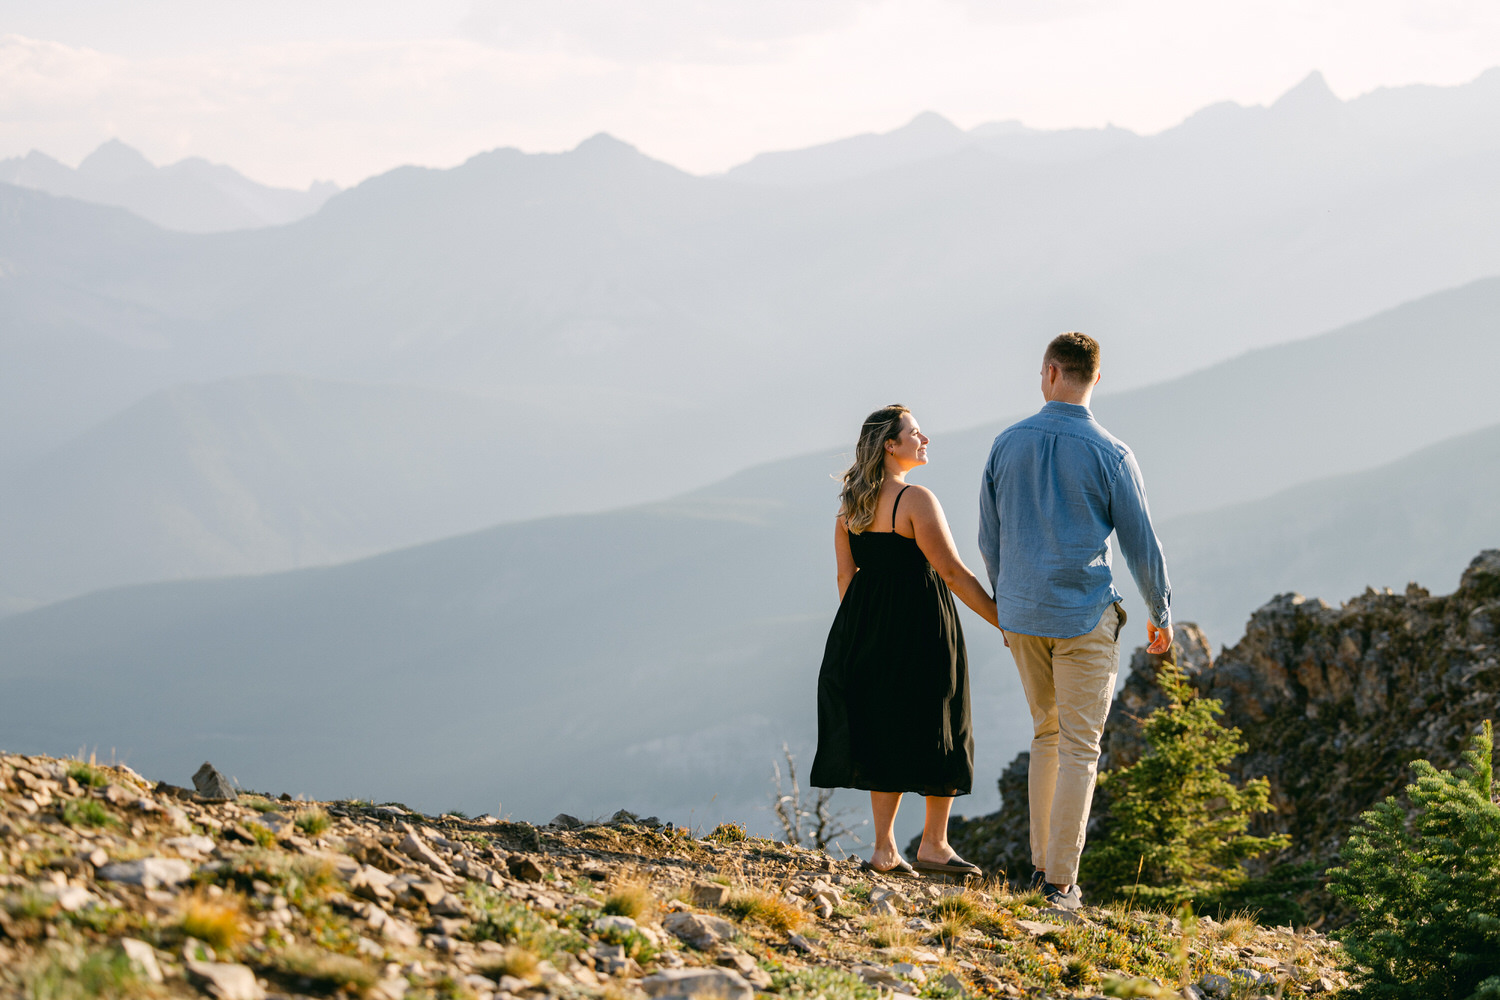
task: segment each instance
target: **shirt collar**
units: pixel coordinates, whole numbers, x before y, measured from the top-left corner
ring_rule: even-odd
[[[1045,403],[1042,411],[1057,415],[1088,419],[1092,419],[1091,410],[1086,406],[1053,400]]]

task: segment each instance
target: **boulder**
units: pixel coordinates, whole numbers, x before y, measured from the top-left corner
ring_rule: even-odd
[[[731,921],[711,915],[687,912],[678,912],[669,915],[663,922],[664,927],[680,939],[702,951],[712,947],[720,941],[732,938],[738,929]]]
[[[146,889],[177,886],[187,881],[192,875],[193,869],[185,860],[157,857],[149,857],[143,859],[109,864],[98,870],[96,877],[101,880],[139,885]]]
[[[545,871],[537,862],[530,858],[522,855],[511,855],[507,861],[507,867],[512,877],[525,882],[541,882],[545,876]]]
[[[620,915],[606,915],[594,920],[591,926],[593,930],[604,933],[628,934],[637,930],[636,921],[631,918]]]
[[[157,961],[154,950],[149,943],[136,939],[124,938],[119,943],[128,960],[150,981],[158,984],[164,982],[164,976]]]
[[[692,900],[695,905],[707,907],[718,907],[723,905],[728,898],[730,890],[728,886],[717,883],[703,881],[693,882],[690,891]]]
[[[257,981],[253,971],[247,966],[236,964],[212,962],[189,961],[185,963],[189,977],[205,989],[209,994],[222,1000],[264,1000],[266,994]]]
[[[206,798],[232,801],[237,799],[237,793],[228,778],[219,771],[209,762],[205,761],[192,778],[194,786],[198,793]]]

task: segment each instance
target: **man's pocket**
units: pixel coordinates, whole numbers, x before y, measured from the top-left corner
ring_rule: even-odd
[[[1127,621],[1128,617],[1122,602],[1115,602],[1113,606],[1117,614],[1117,620],[1114,637],[1114,641],[1118,643],[1120,636]]]

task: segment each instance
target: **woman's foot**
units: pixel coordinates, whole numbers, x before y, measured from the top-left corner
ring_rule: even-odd
[[[941,874],[969,876],[978,876],[983,873],[977,866],[960,858],[946,841],[930,845],[924,842],[919,847],[915,866],[917,870]]]
[[[872,861],[865,861],[861,863],[861,870],[885,875],[900,876],[914,876],[915,872],[910,864],[898,858],[895,862],[888,866],[878,866]]]

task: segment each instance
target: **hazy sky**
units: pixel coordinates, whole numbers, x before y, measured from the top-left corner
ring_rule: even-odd
[[[930,108],[965,126],[1013,118],[1035,127],[1118,125],[1151,133],[1214,101],[1266,104],[1316,68],[1346,98],[1389,84],[1463,82],[1500,63],[1500,5],[1491,0],[634,0],[133,0],[0,0],[0,157],[41,149],[73,164],[105,138],[120,137],[160,163],[195,154],[233,165],[259,180],[298,187],[322,177],[347,185],[403,162],[446,167],[497,145],[556,151],[605,130],[691,172],[716,172],[765,150],[797,147],[865,131],[885,131]]]

